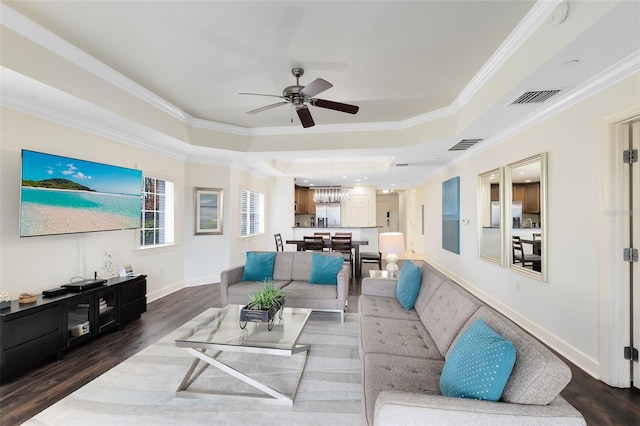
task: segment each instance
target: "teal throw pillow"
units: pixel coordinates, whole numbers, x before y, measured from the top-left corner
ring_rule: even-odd
[[[408,260],[404,264],[399,276],[398,282],[396,288],[396,297],[400,304],[407,310],[411,310],[415,303],[419,290],[421,282],[421,272],[420,268]]]
[[[516,357],[516,351],[514,345],[490,328],[482,319],[478,319],[463,332],[447,358],[440,379],[440,388],[442,395],[446,396],[495,401],[499,400],[513,368]]]
[[[247,252],[246,256],[246,260],[242,277],[242,281],[259,281],[272,280],[273,276],[273,270],[276,252],[270,253],[261,253]]]
[[[309,284],[320,284],[337,285],[337,275],[343,265],[344,261],[344,257],[333,257],[322,255],[317,253],[313,253],[312,260],[312,268],[309,280]]]

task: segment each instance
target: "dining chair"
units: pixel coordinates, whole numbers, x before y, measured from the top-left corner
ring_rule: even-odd
[[[303,236],[303,247],[304,251],[324,251],[324,241],[322,237],[312,236]]]
[[[358,255],[360,256],[359,263],[359,270],[362,271],[363,263],[377,263],[379,270],[382,270],[381,253],[379,252],[363,252]]]
[[[314,232],[314,236],[323,238],[323,240],[330,240],[330,232]]]
[[[274,234],[275,241],[276,245],[276,251],[284,251],[284,248],[282,238],[280,233],[276,233],[278,234]]]
[[[521,263],[523,267],[530,266],[535,270],[540,270],[541,260],[541,256],[536,254],[527,254],[524,252],[521,240],[519,236],[512,236],[512,263],[514,264]]]
[[[340,252],[343,257],[345,262],[349,262],[350,267],[351,271],[351,277],[354,278],[355,274],[353,258],[352,249],[352,241],[351,236],[331,236],[331,252]]]
[[[337,236],[345,236],[352,237],[352,233],[350,232],[335,232],[334,235]]]

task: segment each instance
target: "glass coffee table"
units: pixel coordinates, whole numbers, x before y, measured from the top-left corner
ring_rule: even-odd
[[[230,304],[221,309],[217,309],[198,324],[185,336],[175,341],[176,347],[181,347],[196,358],[176,391],[177,396],[183,397],[213,399],[252,400],[292,406],[299,386],[309,353],[310,346],[297,344],[309,318],[311,310],[300,308],[282,308],[282,319],[276,314],[275,327],[269,332],[267,323],[248,322],[243,330],[240,326],[239,316],[242,306]],[[293,357],[298,354],[304,357],[293,391],[288,395],[278,391],[254,379],[219,359],[224,352],[234,352]],[[212,389],[208,391],[194,391],[188,389],[192,384],[209,366],[213,366],[262,392],[258,395],[226,393]]]

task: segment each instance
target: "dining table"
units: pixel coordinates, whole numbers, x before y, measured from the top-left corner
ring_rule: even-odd
[[[368,245],[370,241],[366,240],[351,240],[351,246],[354,251],[354,266],[356,275],[358,278],[361,274],[359,260],[359,247],[363,245]],[[286,240],[285,243],[287,244],[296,245],[297,251],[304,251],[304,240],[295,240]],[[323,238],[324,248],[331,248],[331,241],[327,238]]]

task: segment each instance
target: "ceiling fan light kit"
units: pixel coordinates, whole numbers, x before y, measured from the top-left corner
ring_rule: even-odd
[[[261,107],[247,112],[249,114],[255,114],[290,103],[294,106],[303,127],[306,128],[316,125],[306,104],[310,104],[317,107],[353,114],[357,113],[359,109],[358,106],[327,100],[313,98],[318,94],[334,86],[324,79],[318,78],[306,86],[299,85],[299,79],[304,73],[303,68],[293,68],[292,73],[296,79],[296,84],[285,88],[282,95],[277,95],[241,92],[244,95],[251,95],[276,97],[284,100],[279,102]]]

